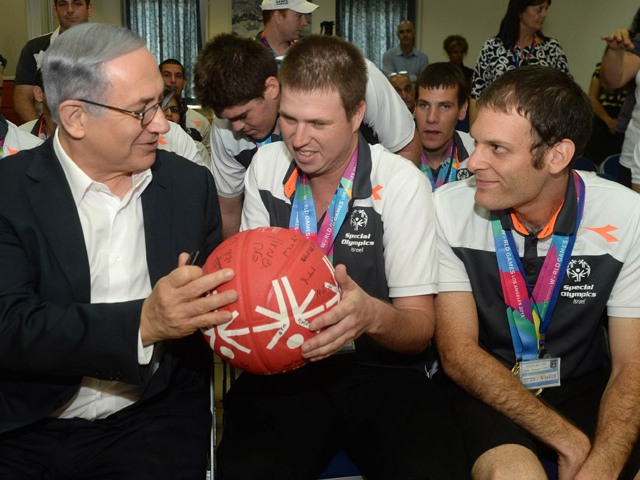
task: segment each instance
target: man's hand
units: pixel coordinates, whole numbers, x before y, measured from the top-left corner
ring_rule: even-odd
[[[162,340],[182,338],[200,329],[207,329],[232,320],[231,312],[216,310],[237,300],[237,293],[232,290],[218,294],[208,294],[233,277],[235,273],[230,269],[224,269],[204,276],[201,267],[185,265],[189,254],[181,253],[179,260],[179,267],[158,281],[149,297],[143,303],[140,325],[140,332],[143,344],[147,346]]]
[[[320,333],[305,342],[301,348],[302,356],[316,362],[337,352],[345,345],[359,337],[369,327],[368,322],[374,317],[370,312],[370,307],[373,299],[360,288],[348,275],[344,265],[338,265],[335,269],[335,276],[342,293],[341,301],[328,312],[314,319],[310,324],[310,331],[319,331]]]
[[[589,439],[584,433],[577,429],[575,429],[573,440],[568,442],[565,449],[558,449],[558,476],[559,480],[573,480],[577,478],[576,475],[582,466],[590,452],[591,446]]]

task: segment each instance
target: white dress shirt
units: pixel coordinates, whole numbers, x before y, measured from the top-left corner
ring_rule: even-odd
[[[79,214],[89,262],[91,282],[91,303],[114,303],[146,298],[152,290],[147,264],[144,227],[141,194],[152,180],[151,169],[132,175],[132,187],[122,199],[112,193],[106,185],[94,181],[82,171],[63,149],[56,129],[54,136],[54,149],[66,176]],[[51,416],[61,418],[82,418],[91,420],[104,418],[136,402],[147,385],[134,385],[121,382],[84,377],[77,394],[65,405]],[[143,347],[139,332],[138,337],[138,361],[142,366],[151,363],[154,347]],[[95,321],[106,321],[100,318]]]

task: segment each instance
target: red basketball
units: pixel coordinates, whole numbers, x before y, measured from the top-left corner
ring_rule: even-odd
[[[238,300],[223,308],[232,312],[233,318],[230,322],[207,330],[204,334],[210,345],[220,357],[241,370],[259,374],[281,373],[300,367],[308,361],[302,357],[299,348],[304,341],[316,334],[309,330],[309,321],[330,309],[340,301],[340,294],[331,262],[315,244],[296,231],[274,227],[264,227],[238,233],[220,244],[209,256],[203,268],[205,274],[224,268],[233,268],[236,277],[219,288],[218,292],[233,289],[238,292]]]

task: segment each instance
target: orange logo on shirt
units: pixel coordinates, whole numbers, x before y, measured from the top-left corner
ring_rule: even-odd
[[[383,189],[383,186],[379,185],[378,185],[372,189],[372,193],[374,201],[375,200],[380,200],[383,198],[379,194],[378,192]]]
[[[600,235],[609,243],[614,243],[619,242],[619,239],[609,233],[614,231],[618,229],[618,227],[612,226],[611,224],[601,227],[584,227],[585,229],[590,230]]]
[[[17,149],[12,149],[8,146],[6,147],[9,155],[12,155],[17,153],[20,151]]]
[[[165,145],[168,144],[167,139],[166,141],[166,136],[161,135],[158,139],[159,144]]]

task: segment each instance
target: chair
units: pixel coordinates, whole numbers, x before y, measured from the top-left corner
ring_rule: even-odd
[[[600,173],[604,174],[609,178],[614,180],[620,183],[620,166],[619,162],[620,158],[620,154],[616,154],[606,157],[600,166]]]
[[[579,156],[574,159],[573,168],[577,170],[596,172],[598,172],[598,166],[592,161],[586,157],[582,156]]]

